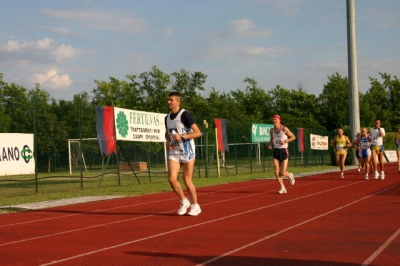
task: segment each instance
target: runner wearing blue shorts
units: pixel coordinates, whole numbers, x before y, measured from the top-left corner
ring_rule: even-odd
[[[364,168],[365,172],[365,179],[368,180],[369,178],[369,170],[371,154],[371,148],[370,150],[371,142],[371,137],[368,133],[368,132],[367,128],[362,128],[362,131],[360,136],[359,137],[359,143],[360,147],[359,156],[361,160],[361,164]]]

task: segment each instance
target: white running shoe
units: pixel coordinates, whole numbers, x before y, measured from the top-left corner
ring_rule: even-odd
[[[357,173],[360,173],[360,168],[358,168]]]
[[[367,174],[365,174],[365,180],[368,180],[369,179],[369,175]]]
[[[380,177],[382,180],[385,179],[385,175],[384,171],[381,171]]]
[[[344,173],[341,173],[340,176],[342,178],[344,178]]]
[[[288,192],[287,191],[285,188],[281,188],[281,190],[277,192],[280,194],[284,194]]]
[[[377,171],[375,171],[374,176],[375,179],[378,179],[379,177],[379,175]]]
[[[294,173],[289,173],[289,176],[288,177],[291,185],[294,185],[295,184],[295,180],[293,174]]]
[[[196,216],[201,213],[201,209],[199,204],[191,204],[190,207],[190,212],[189,210],[188,215],[192,216]]]
[[[180,207],[177,212],[178,215],[182,215],[186,214],[187,210],[190,206],[190,202],[186,197],[185,199],[180,201]]]

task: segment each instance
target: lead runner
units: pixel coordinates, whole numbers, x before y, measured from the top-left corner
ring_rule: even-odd
[[[178,215],[185,215],[190,207],[188,214],[192,216],[196,216],[201,213],[201,208],[197,201],[197,196],[196,189],[192,181],[192,177],[195,160],[195,146],[194,139],[202,136],[201,132],[197,125],[196,125],[192,116],[188,111],[180,107],[182,95],[178,92],[171,92],[168,96],[167,104],[170,112],[165,119],[166,131],[165,135],[168,149],[168,179],[172,189],[180,199],[180,207],[177,212]],[[189,198],[186,198],[179,181],[178,180],[178,175],[181,165],[183,165],[182,177],[188,193]]]
[[[270,141],[269,150],[273,149],[273,163],[275,175],[276,178],[281,187],[279,194],[287,193],[283,180],[284,176],[288,177],[291,185],[295,185],[295,180],[292,173],[287,172],[288,161],[290,158],[290,154],[288,148],[288,143],[294,141],[296,138],[292,132],[286,127],[281,123],[281,116],[277,115],[272,116],[272,120],[274,127],[270,129]]]

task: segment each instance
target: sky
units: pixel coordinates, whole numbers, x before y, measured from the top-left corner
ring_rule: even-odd
[[[125,81],[127,75],[138,75],[152,70],[153,65],[168,74],[183,69],[192,73],[199,71],[207,75],[205,97],[212,88],[222,93],[246,89],[245,77],[255,79],[259,87],[267,91],[278,85],[289,90],[301,87],[309,94],[320,95],[329,77],[337,72],[343,77],[348,77],[347,25],[346,0],[144,0],[36,0],[2,0],[0,12],[0,72],[5,82],[18,84],[32,90],[37,83],[55,99],[72,100],[73,96],[84,91],[91,93],[96,87],[95,81],[109,81],[109,76]],[[359,91],[365,93],[370,87],[370,77],[380,79],[379,72],[399,77],[400,65],[400,0],[355,0],[358,82]]]

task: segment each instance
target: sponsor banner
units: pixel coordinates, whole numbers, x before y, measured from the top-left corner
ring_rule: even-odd
[[[328,150],[329,145],[328,136],[322,136],[318,135],[310,134],[310,137],[311,149],[318,150]]]
[[[114,107],[115,132],[117,140],[131,141],[148,142],[165,142],[165,118],[167,114],[156,113],[150,112],[138,111]]]
[[[271,137],[270,134],[270,129],[273,128],[273,124],[261,124],[253,123],[252,126],[251,135],[251,139],[252,143],[269,142]]]
[[[384,156],[387,162],[389,163],[393,162],[397,162],[397,154],[395,150],[385,150],[384,152]]]
[[[10,133],[0,133],[0,150],[1,154],[0,159],[0,176],[10,175],[33,174],[35,173],[35,161],[33,155],[34,134]]]

